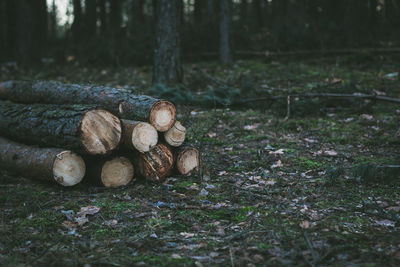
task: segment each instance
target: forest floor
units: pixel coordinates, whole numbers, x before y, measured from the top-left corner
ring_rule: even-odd
[[[14,265],[47,266],[56,265],[169,266],[219,266],[300,265],[400,266],[400,186],[398,172],[393,168],[381,168],[388,165],[400,164],[400,105],[386,102],[368,103],[364,100],[344,100],[333,106],[322,106],[321,102],[303,103],[294,99],[290,118],[285,120],[286,106],[272,110],[262,102],[248,102],[246,107],[224,107],[213,101],[214,105],[179,105],[180,119],[189,129],[188,138],[201,148],[203,163],[202,172],[192,177],[173,176],[161,184],[152,184],[136,180],[124,188],[108,189],[84,185],[68,188],[32,181],[0,171],[0,262],[2,266]],[[274,94],[287,94],[288,80],[293,92],[307,92],[316,88],[345,88],[349,93],[367,92],[400,98],[400,58],[382,57],[349,56],[339,58],[275,61],[238,61],[232,66],[221,66],[211,62],[185,65],[186,85],[193,90],[193,96],[201,95],[217,82],[230,89],[236,85],[243,94],[253,88],[272,90]],[[67,82],[90,83],[135,87],[137,91],[145,91],[151,80],[151,68],[86,68],[73,64],[64,66],[49,66],[34,70],[19,69],[14,66],[2,66],[0,80],[19,79],[54,79]],[[73,220],[84,217],[80,211],[88,214],[80,226]],[[197,78],[198,71],[205,72],[210,80]],[[255,96],[262,97],[258,90]]]

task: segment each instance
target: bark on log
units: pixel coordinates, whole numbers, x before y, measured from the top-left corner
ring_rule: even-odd
[[[181,174],[186,176],[190,176],[194,172],[198,171],[201,164],[201,160],[199,150],[196,148],[192,146],[188,145],[184,145],[176,150],[175,153],[176,163],[176,170]]]
[[[124,146],[129,149],[135,149],[142,153],[147,152],[157,145],[158,139],[158,135],[157,131],[151,124],[144,122],[125,120],[121,120],[123,128],[123,134],[122,138]]]
[[[176,115],[176,108],[170,101],[156,99],[149,96],[139,95],[132,95],[130,92],[110,87],[72,84],[65,84],[53,81],[42,81],[38,82],[20,81],[7,81],[0,84],[0,99],[9,100],[22,103],[36,103],[59,104],[97,104],[119,115],[124,119],[140,121],[148,121],[159,131],[163,132],[171,128],[175,121]]]
[[[0,135],[28,144],[32,144],[44,146],[57,147],[73,150],[82,150],[89,154],[96,155],[103,155],[108,154],[117,148],[121,139],[121,123],[119,119],[111,113],[102,109],[98,109],[93,106],[74,105],[70,106],[46,105],[26,105],[0,101]]]
[[[56,182],[64,186],[72,186],[80,182],[84,178],[86,167],[84,160],[78,155],[71,151],[67,150],[52,148],[41,148],[20,144],[0,137],[0,167],[28,178],[47,181]]]
[[[133,179],[134,173],[134,167],[130,160],[125,157],[121,156],[112,156],[114,157],[102,158],[95,157],[93,158],[86,158],[88,168],[87,174],[85,180],[93,183],[97,185],[101,185],[107,187],[113,187],[113,188],[126,185]]]
[[[163,181],[171,172],[173,165],[174,161],[173,154],[172,150],[165,144],[160,143],[148,152],[144,153],[140,153],[137,159],[137,166],[139,174],[145,178],[150,181],[159,182]]]
[[[183,127],[179,121],[176,121],[174,125],[167,131],[164,134],[164,138],[166,142],[170,145],[174,147],[177,147],[183,144],[183,143],[185,139],[186,129],[184,126]]]

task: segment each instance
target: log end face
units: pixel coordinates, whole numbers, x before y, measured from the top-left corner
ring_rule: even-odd
[[[154,182],[162,182],[167,175],[171,172],[173,165],[174,160],[173,159],[173,155],[171,150],[166,145],[162,144],[158,144],[158,145],[148,152],[140,154],[138,161],[138,170],[141,175],[148,180]]]
[[[192,172],[198,170],[200,165],[200,155],[199,151],[195,148],[191,147],[185,149],[180,152],[177,158],[176,166],[179,173],[183,175],[187,176],[191,175]]]
[[[121,186],[126,185],[133,179],[134,173],[134,169],[133,165],[127,158],[123,157],[117,157],[105,162],[102,168],[101,175],[101,181],[105,187],[117,187]]]
[[[150,111],[149,121],[158,131],[163,132],[164,132],[171,128],[175,122],[176,116],[176,110],[175,106],[171,102],[164,100],[160,100],[154,104]]]
[[[85,175],[86,170],[86,166],[84,160],[78,155],[70,151],[63,151],[57,155],[54,161],[53,166],[53,176],[55,180],[60,184],[64,186],[72,186],[78,184],[82,180]]]
[[[132,134],[132,145],[140,152],[147,152],[157,145],[158,139],[158,134],[156,129],[150,124],[145,122],[141,122],[133,129]]]
[[[183,143],[185,139],[186,129],[184,126],[183,127],[179,121],[176,121],[174,125],[167,131],[164,134],[165,140],[168,144],[172,146],[177,147],[183,144]]]
[[[118,117],[107,111],[100,109],[95,110],[91,110],[85,114],[82,120],[81,127],[81,140],[83,145],[88,153],[92,155],[104,155],[109,153],[117,148],[121,140],[121,123]]]

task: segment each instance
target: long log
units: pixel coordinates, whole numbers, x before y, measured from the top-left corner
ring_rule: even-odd
[[[110,153],[118,147],[121,139],[121,123],[118,117],[103,109],[98,109],[93,106],[87,106],[77,105],[69,106],[47,105],[32,105],[18,104],[2,101],[0,101],[0,135],[28,144],[33,144],[42,146],[57,147],[73,150],[83,151],[92,155],[105,155]]]
[[[97,158],[99,157],[86,158],[87,166],[87,174],[85,180],[92,183],[97,185],[101,185],[105,187],[118,187],[126,185],[133,179],[134,173],[134,167],[130,160],[125,157],[121,156],[111,156],[106,158]]]
[[[186,132],[186,128],[178,121],[176,121],[174,125],[167,131],[164,134],[164,140],[170,145],[174,147],[178,147],[178,146],[182,145],[185,139]]]
[[[181,174],[185,176],[188,176],[199,170],[200,164],[201,166],[201,161],[200,154],[198,149],[190,145],[182,145],[184,146],[178,148],[175,152],[175,160],[176,170]]]
[[[173,166],[174,161],[173,154],[171,148],[164,144],[160,143],[148,152],[144,153],[140,153],[136,159],[137,161],[136,165],[138,169],[139,174],[147,180],[155,182],[161,182],[171,173]]]
[[[135,149],[140,152],[147,152],[151,149],[157,144],[158,140],[158,135],[157,131],[151,124],[144,122],[125,120],[121,120],[123,128],[123,134],[122,138],[124,146],[129,149]]]
[[[5,169],[25,177],[40,180],[55,182],[64,186],[72,186],[80,182],[84,178],[86,168],[84,160],[78,155],[71,151],[67,150],[52,148],[41,148],[20,144],[0,137],[0,166]]]
[[[37,82],[21,81],[7,81],[0,84],[0,99],[9,100],[22,103],[36,103],[59,104],[97,104],[119,115],[124,119],[140,121],[148,121],[159,131],[163,132],[171,128],[175,121],[176,115],[176,108],[171,102],[142,95],[133,95],[128,91],[110,87],[72,84],[65,84],[54,81],[41,81]]]

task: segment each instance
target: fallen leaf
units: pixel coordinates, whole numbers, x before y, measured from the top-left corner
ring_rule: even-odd
[[[207,190],[203,189],[202,189],[199,194],[201,196],[207,196],[209,193]]]
[[[78,218],[79,217],[83,217],[87,215],[91,215],[95,214],[99,212],[100,208],[95,206],[90,205],[86,207],[82,207],[80,211],[80,212],[77,213]]]
[[[376,224],[382,226],[389,227],[393,227],[395,226],[395,222],[393,221],[392,221],[385,219],[386,220],[376,221],[375,222]]]
[[[195,234],[193,233],[182,232],[179,234],[185,238],[190,238],[195,236]]]

